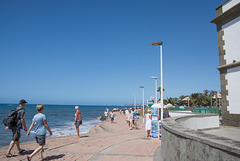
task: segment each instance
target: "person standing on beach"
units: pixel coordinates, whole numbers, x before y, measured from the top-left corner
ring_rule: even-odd
[[[114,115],[115,115],[112,109],[111,116],[111,123],[113,123],[114,119]]]
[[[147,138],[150,137],[151,123],[152,117],[150,113],[151,113],[151,110],[148,110],[146,116],[146,122],[145,129],[147,132]]]
[[[108,113],[106,109],[104,113],[105,119],[106,122],[108,119]]]
[[[10,129],[12,130],[13,136],[6,154],[6,157],[12,157],[11,151],[15,143],[16,143],[17,148],[19,152],[19,154],[21,154],[26,150],[21,149],[20,146],[20,140],[21,134],[20,136],[20,131],[22,128],[22,124],[24,127],[24,131],[27,131],[27,128],[25,122],[25,110],[24,108],[27,102],[23,99],[21,101],[20,99],[19,105],[20,106],[16,107],[17,113],[17,117],[16,115],[15,122],[16,126],[10,127],[12,128],[8,127],[5,127],[5,130]]]
[[[77,133],[77,135],[80,139],[79,131],[79,127],[81,123],[81,112],[79,111],[79,107],[77,106],[75,106],[76,113],[75,114],[75,122],[74,123],[76,127]]]
[[[31,124],[29,129],[26,135],[27,136],[31,135],[30,134],[31,129],[35,126],[35,131],[34,129],[36,142],[39,144],[39,147],[36,149],[34,151],[31,155],[27,156],[27,160],[30,161],[34,155],[41,151],[41,160],[44,160],[43,153],[43,148],[45,144],[45,141],[46,129],[48,130],[50,135],[52,135],[52,133],[48,125],[46,120],[46,116],[43,113],[44,109],[44,105],[42,104],[38,104],[36,107],[36,108],[38,111],[38,113],[34,116],[32,120],[32,124]]]

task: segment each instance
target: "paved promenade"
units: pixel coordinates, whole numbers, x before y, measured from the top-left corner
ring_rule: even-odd
[[[132,129],[134,130],[129,130],[125,122],[125,116],[121,115],[118,112],[113,124],[110,123],[110,121],[99,124],[92,128],[91,127],[90,133],[81,135],[81,138],[77,138],[76,136],[68,136],[55,138],[51,138],[47,139],[47,143],[44,148],[44,157],[46,157],[46,160],[62,160],[73,161],[77,160],[82,161],[114,161],[152,161],[161,160],[160,147],[161,149],[161,142],[156,139],[146,139],[146,132],[141,120],[140,122],[140,130]],[[0,148],[0,161],[15,160],[17,161],[22,160],[26,160],[27,156],[32,153],[34,149],[38,147],[37,143],[34,141],[32,142],[22,143],[20,147],[27,151],[22,155],[18,155],[16,145],[13,147],[12,154],[16,156],[10,158],[6,158],[5,153],[8,147]],[[40,155],[38,154],[31,160],[40,160]]]

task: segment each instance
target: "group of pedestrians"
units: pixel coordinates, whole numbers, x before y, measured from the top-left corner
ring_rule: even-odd
[[[46,129],[48,130],[50,135],[52,135],[52,133],[47,123],[47,120],[45,115],[43,114],[44,110],[44,105],[42,104],[38,104],[36,107],[38,113],[33,117],[32,122],[26,135],[27,136],[29,136],[31,131],[34,126],[35,128],[34,130],[36,142],[39,144],[39,147],[33,151],[33,153],[28,156],[27,155],[27,160],[30,161],[34,155],[35,155],[39,152],[41,152],[41,160],[44,160],[43,153],[43,148],[45,144],[45,141]],[[9,147],[6,154],[6,157],[12,157],[11,151],[15,143],[19,152],[18,152],[20,155],[24,153],[26,151],[25,150],[20,148],[20,141],[22,125],[24,127],[24,131],[27,131],[27,129],[25,121],[25,110],[24,108],[28,102],[26,100],[22,99],[21,101],[20,99],[19,105],[15,110],[16,112],[15,123],[13,126],[9,127],[5,127],[5,130],[10,129],[12,130],[12,139],[10,143]]]
[[[109,109],[106,109],[104,112],[105,121],[108,121],[109,114],[110,116],[111,123],[115,122],[114,121],[115,114],[113,110],[112,110],[110,114],[109,113]]]
[[[23,99],[19,101],[19,106],[14,109],[16,113],[16,115],[13,121],[15,121],[14,122],[13,126],[7,126],[6,125],[5,130],[11,129],[12,131],[12,139],[9,145],[8,149],[6,153],[6,157],[11,158],[9,157],[13,157],[11,151],[14,145],[16,144],[18,150],[18,154],[21,155],[25,152],[25,150],[20,148],[20,143],[21,131],[22,127],[24,127],[24,131],[28,131],[26,135],[27,137],[29,136],[32,129],[34,128],[34,132],[36,141],[39,145],[39,147],[33,151],[33,153],[28,156],[27,155],[27,160],[29,161],[31,160],[33,156],[40,152],[41,160],[44,160],[43,153],[43,148],[46,143],[46,130],[48,130],[49,134],[52,135],[52,131],[51,131],[47,122],[46,116],[43,114],[44,110],[44,106],[43,104],[39,104],[36,106],[37,114],[35,114],[32,120],[32,122],[28,130],[25,121],[25,108],[24,108],[28,102]],[[81,113],[78,106],[75,106],[76,113],[75,114],[75,119],[74,123],[76,127],[77,135],[80,139],[79,130],[79,126],[82,124]]]
[[[132,130],[134,128],[138,129],[138,115],[136,111],[134,109],[130,108],[129,110],[127,109],[125,110],[126,122],[130,130]]]

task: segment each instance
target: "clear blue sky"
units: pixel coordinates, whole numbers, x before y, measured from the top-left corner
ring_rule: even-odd
[[[217,69],[219,65],[216,25],[209,22],[216,17],[215,9],[226,0],[174,0],[170,1],[162,0],[42,0],[35,1],[16,0],[0,0],[0,103],[17,103],[22,97],[30,103],[58,104],[101,105],[111,104],[118,105],[134,102],[133,93],[137,98],[137,103],[142,103],[142,90],[139,86],[145,86],[145,101],[154,95],[155,81],[149,78],[153,76],[158,77],[158,87],[160,84],[160,60],[159,47],[150,45],[152,42],[163,41],[163,60],[164,98],[191,94],[201,92],[206,89],[220,91],[220,75]]]

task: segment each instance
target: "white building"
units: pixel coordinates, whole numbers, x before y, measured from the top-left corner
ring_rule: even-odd
[[[228,125],[240,127],[240,0],[228,0],[216,9],[217,17],[210,22],[217,24],[218,47],[219,51],[219,67],[217,68],[220,72],[221,85],[222,103],[222,116],[223,124]]]

